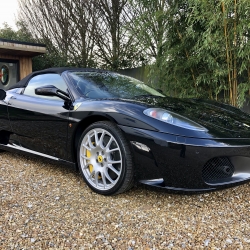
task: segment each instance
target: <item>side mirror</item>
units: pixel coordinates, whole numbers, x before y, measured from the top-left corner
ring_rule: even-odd
[[[52,85],[48,85],[46,86],[40,87],[35,89],[35,93],[36,95],[51,96],[56,96],[64,100],[65,101],[71,101],[71,100],[68,93],[65,92],[59,89]]]
[[[6,96],[6,94],[5,90],[1,89],[0,90],[0,100],[4,100]]]

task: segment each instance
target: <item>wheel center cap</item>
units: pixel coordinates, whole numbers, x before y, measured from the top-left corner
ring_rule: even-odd
[[[100,154],[97,158],[98,162],[101,163],[103,162],[103,158]]]

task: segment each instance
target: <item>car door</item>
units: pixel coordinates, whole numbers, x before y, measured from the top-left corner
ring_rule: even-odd
[[[11,93],[9,96],[5,97],[5,99],[4,100],[0,100],[0,144],[5,144],[3,145],[12,144],[19,145],[19,143],[18,139],[12,132],[12,131],[8,115],[8,108],[6,99],[7,101],[10,95],[11,97]]]
[[[63,78],[58,74],[52,74],[47,74],[35,75],[29,82],[27,86],[21,94],[13,94],[8,103],[8,107],[9,117],[13,133],[17,134],[19,138],[20,144],[23,148],[58,158],[67,160],[67,154],[66,150],[67,146],[67,135],[69,111],[65,106],[63,100],[58,97],[44,96],[39,96],[34,93],[36,88],[48,85],[52,85],[66,92],[68,87]]]
[[[11,129],[8,117],[8,113],[7,104],[4,100],[0,100],[0,131],[11,131]]]

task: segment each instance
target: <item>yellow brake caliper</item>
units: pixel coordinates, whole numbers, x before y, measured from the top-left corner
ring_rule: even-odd
[[[91,164],[89,164],[89,169],[90,173],[92,173],[94,169],[93,165]],[[91,156],[91,152],[88,150],[86,150],[86,157],[90,158]],[[98,175],[98,179],[101,179],[102,178],[100,174]]]
[[[86,155],[89,159],[91,156],[91,154],[89,150],[86,150]],[[94,172],[93,171],[93,168],[94,170],[92,163],[91,165],[90,163],[89,168],[90,173]]]

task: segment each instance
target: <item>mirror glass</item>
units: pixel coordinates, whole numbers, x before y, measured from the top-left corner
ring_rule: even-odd
[[[0,100],[4,100],[6,96],[6,92],[2,89],[0,89]]]

